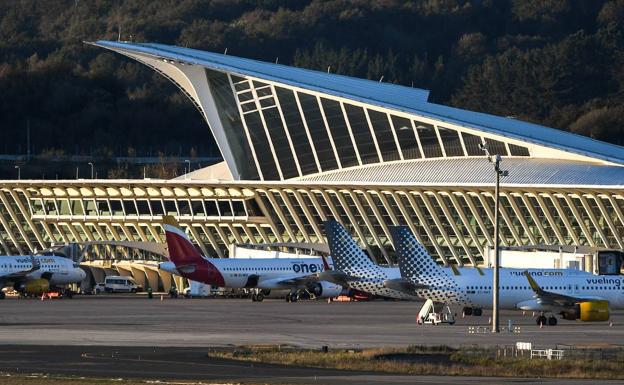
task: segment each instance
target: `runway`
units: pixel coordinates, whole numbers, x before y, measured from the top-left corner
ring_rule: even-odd
[[[0,346],[0,372],[11,373],[42,373],[56,375],[84,376],[94,378],[115,379],[119,383],[123,383],[122,379],[137,379],[167,381],[200,381],[204,383],[301,384],[324,384],[329,385],[352,384],[440,384],[550,384],[554,385],[573,384],[586,384],[588,380],[462,377],[438,376],[401,376],[312,368],[302,368],[241,362],[212,358],[207,355],[208,348],[182,348],[78,346],[21,346]],[[619,384],[615,381],[605,381],[600,384]]]
[[[190,347],[227,346],[262,344],[278,344],[314,348],[324,345],[334,348],[358,348],[414,345],[511,345],[518,341],[532,342],[534,346],[553,347],[557,345],[597,345],[624,344],[624,312],[619,311],[612,315],[613,327],[606,323],[586,323],[560,320],[558,326],[538,328],[530,314],[523,317],[521,312],[502,311],[501,316],[503,326],[510,318],[520,329],[520,333],[503,333],[496,335],[489,333],[469,334],[468,326],[480,326],[486,331],[489,316],[458,318],[456,325],[416,325],[415,317],[421,303],[384,301],[343,303],[315,301],[289,303],[279,300],[266,300],[260,304],[243,299],[155,299],[150,300],[143,297],[76,297],[71,300],[27,300],[7,299],[0,302],[0,345],[68,345]]]

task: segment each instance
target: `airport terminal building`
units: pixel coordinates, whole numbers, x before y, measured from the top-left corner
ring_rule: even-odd
[[[159,222],[162,215],[173,214],[206,255],[227,257],[232,244],[285,243],[309,244],[324,243],[322,221],[333,218],[345,224],[364,249],[382,263],[393,263],[393,247],[388,225],[408,225],[419,240],[445,264],[473,265],[483,262],[485,250],[493,244],[494,194],[494,170],[478,144],[486,144],[491,153],[502,155],[502,168],[510,173],[502,179],[501,234],[503,246],[542,245],[567,245],[624,250],[624,148],[526,122],[453,108],[428,102],[428,91],[173,46],[121,42],[99,41],[93,44],[140,61],[171,80],[190,98],[205,119],[221,151],[223,162],[172,180],[0,180],[0,252],[26,254],[53,244],[96,241],[162,241],[164,234]]]

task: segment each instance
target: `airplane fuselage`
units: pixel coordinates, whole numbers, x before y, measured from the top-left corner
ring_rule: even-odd
[[[233,288],[255,287],[261,289],[288,289],[293,285],[280,284],[280,280],[306,276],[323,272],[324,268],[322,258],[309,258],[210,258],[206,260],[216,268],[223,279],[222,283],[209,279],[199,279],[202,283]],[[160,268],[173,274],[184,275],[184,272],[179,271],[172,262],[165,262],[160,264]]]
[[[538,269],[523,270],[502,268],[500,272],[499,295],[499,305],[501,309],[550,310],[546,304],[542,305],[535,300],[535,293],[524,274],[526,270],[542,289],[554,293],[586,299],[600,299],[607,300],[612,309],[624,308],[624,276],[600,276],[574,270]],[[493,297],[492,284],[492,269],[481,269],[483,275],[466,274],[458,275],[447,274],[443,276],[419,277],[418,281],[429,286],[427,289],[417,290],[417,294],[422,298],[450,304],[456,304],[469,307],[491,309]]]
[[[34,256],[34,259],[39,263],[39,268],[32,271],[19,278],[10,278],[16,274],[33,269],[32,260],[30,256],[0,256],[0,283],[6,284],[18,281],[26,281],[44,278],[49,281],[50,285],[64,285],[81,281],[86,277],[86,273],[70,259],[57,256]]]

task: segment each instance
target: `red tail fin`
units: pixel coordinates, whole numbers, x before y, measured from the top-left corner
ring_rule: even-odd
[[[177,266],[181,266],[199,262],[204,259],[200,253],[190,241],[188,237],[180,227],[173,217],[169,216],[163,216],[163,226],[165,230],[168,251],[170,260]]]

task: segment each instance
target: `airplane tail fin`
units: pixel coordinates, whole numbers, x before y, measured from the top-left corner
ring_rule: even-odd
[[[422,276],[435,276],[446,275],[444,269],[436,263],[434,259],[418,241],[407,226],[395,226],[391,228],[391,235],[396,249],[399,266],[402,277],[407,278]]]
[[[334,268],[338,270],[361,276],[367,271],[376,271],[380,269],[362,250],[356,243],[342,225],[336,221],[326,221],[324,224],[325,231],[329,246]]]
[[[181,228],[173,216],[163,216],[163,226],[165,231],[167,246],[169,253],[169,259],[177,266],[183,266],[203,261],[203,258],[201,254],[191,242],[187,235]]]

